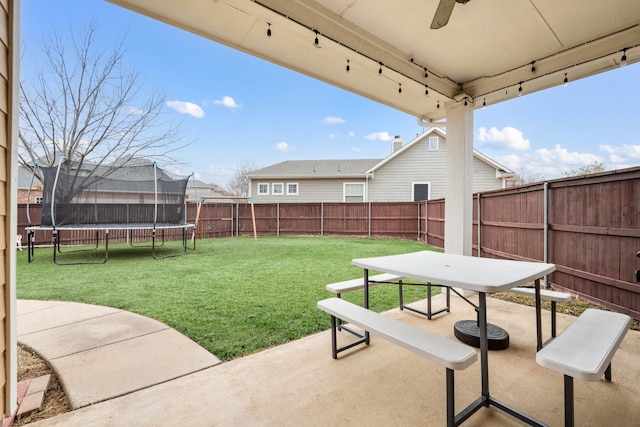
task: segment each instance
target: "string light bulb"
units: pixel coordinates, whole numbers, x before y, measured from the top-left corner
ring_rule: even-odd
[[[564,73],[564,77],[563,84],[564,87],[567,87],[569,83],[567,75],[567,73]]]
[[[347,61],[346,70],[348,73],[350,70],[350,61],[349,59],[345,60]]]
[[[487,106],[486,102],[486,98],[484,98],[483,101],[482,108],[485,109],[486,109],[486,104]]]
[[[437,104],[437,109],[441,108],[440,107],[440,104],[438,99]]]
[[[623,67],[627,65],[627,59],[626,52],[627,48],[624,48],[622,52],[623,52],[620,63],[620,67]]]
[[[523,94],[522,82],[520,82],[519,85],[518,93],[518,97],[521,97]]]
[[[381,62],[379,62],[379,68],[378,73],[381,74],[382,74],[382,69],[383,63]]]
[[[401,94],[402,92],[402,85],[401,83],[397,83],[399,84],[398,93]]]
[[[426,66],[424,69],[424,78],[428,78],[428,72]]]
[[[319,32],[318,30],[314,30],[315,35],[314,44],[317,47],[319,47],[319,40],[318,36]]]
[[[467,106],[468,104],[467,97],[465,97],[464,100],[464,106]]]
[[[537,61],[532,61],[531,64],[531,71],[532,73],[536,72],[535,62]]]
[[[428,95],[429,93],[428,86],[429,85],[425,84],[425,95]]]
[[[266,23],[268,24],[267,35],[269,37],[271,37],[272,33],[271,28],[270,29],[271,24],[268,22]]]

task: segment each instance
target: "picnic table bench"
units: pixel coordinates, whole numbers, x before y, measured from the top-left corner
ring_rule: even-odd
[[[477,359],[477,354],[474,348],[445,337],[439,336],[404,323],[400,321],[369,310],[365,308],[338,298],[328,298],[318,302],[317,307],[331,315],[331,326],[332,358],[337,359],[338,353],[362,343],[369,345],[369,335],[340,347],[337,346],[337,319],[343,320],[426,358],[441,365],[446,367],[447,426],[457,426],[455,412],[454,372],[471,366]]]
[[[564,374],[564,400],[565,426],[570,427],[574,426],[574,396],[573,379],[577,378],[586,381],[596,382],[604,375],[606,380],[611,381],[611,362],[614,355],[630,326],[631,318],[624,314],[594,309],[587,309],[557,337],[536,353],[536,361],[540,365]]]
[[[571,294],[547,289],[540,289],[540,296],[542,300],[549,300],[551,303],[551,336],[547,342],[555,338],[557,334],[556,319],[557,303],[569,302],[571,299]],[[520,295],[535,297],[535,288],[531,287],[514,287],[508,291],[508,292]]]

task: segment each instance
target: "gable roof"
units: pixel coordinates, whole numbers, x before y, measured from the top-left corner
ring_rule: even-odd
[[[299,178],[316,178],[365,177],[371,175],[378,169],[407,150],[430,136],[437,135],[446,139],[446,134],[441,128],[431,128],[383,159],[346,159],[324,160],[289,160],[257,170],[247,175],[251,179],[261,179],[278,178],[282,179]],[[506,178],[515,176],[514,172],[486,155],[474,149],[474,156],[496,169],[496,178]]]
[[[374,165],[371,169],[367,170],[368,173],[372,173],[407,150],[411,147],[419,143],[429,137],[435,134],[446,139],[446,132],[439,128],[433,127],[427,131],[418,136],[414,139],[397,150],[378,163]],[[516,175],[513,171],[502,165],[488,156],[475,149],[474,148],[473,153],[475,157],[496,169],[496,177],[505,178]]]
[[[279,178],[308,178],[312,177],[323,178],[358,177],[363,177],[367,176],[368,170],[381,161],[380,159],[337,159],[333,160],[292,160],[286,161],[254,171],[247,176],[251,179],[258,179],[278,177]]]

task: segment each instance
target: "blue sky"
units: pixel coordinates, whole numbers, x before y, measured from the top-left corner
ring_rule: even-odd
[[[161,93],[166,99],[165,110],[179,122],[183,139],[191,144],[177,154],[181,162],[171,166],[172,171],[184,175],[193,173],[203,181],[225,186],[237,167],[244,164],[262,167],[288,160],[366,158],[383,158],[390,153],[392,136],[400,135],[407,143],[424,130],[414,117],[377,103],[100,0],[21,0],[21,39],[22,51],[21,74],[26,78],[43,64],[41,40],[55,30],[63,36],[69,34],[72,27],[83,30],[91,19],[97,19],[100,25],[98,44],[102,47],[113,47],[115,38],[124,37],[126,49],[125,65],[140,72],[147,92]],[[476,111],[474,117],[474,147],[519,173],[550,179],[595,161],[603,162],[608,170],[640,165],[640,133],[636,127],[640,119],[640,64],[634,64],[610,72],[573,82]]]

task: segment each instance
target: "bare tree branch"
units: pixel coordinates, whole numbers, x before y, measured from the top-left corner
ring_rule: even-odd
[[[112,48],[99,49],[97,40],[98,26],[93,20],[82,33],[71,33],[70,40],[66,40],[56,31],[42,44],[46,66],[38,72],[34,82],[20,81],[20,136],[19,162],[30,170],[35,163],[45,167],[56,165],[61,156],[79,166],[88,165],[95,170],[99,168],[107,174],[135,158],[144,157],[161,163],[174,161],[171,155],[186,145],[179,138],[178,127],[165,117],[164,98],[157,94],[141,100],[142,83],[139,72],[124,68],[125,57],[124,40],[116,41]]]
[[[234,175],[231,181],[227,185],[227,190],[231,193],[237,196],[248,196],[249,192],[249,180],[248,175],[257,169],[254,162],[250,161],[245,161],[239,165],[234,168]]]

